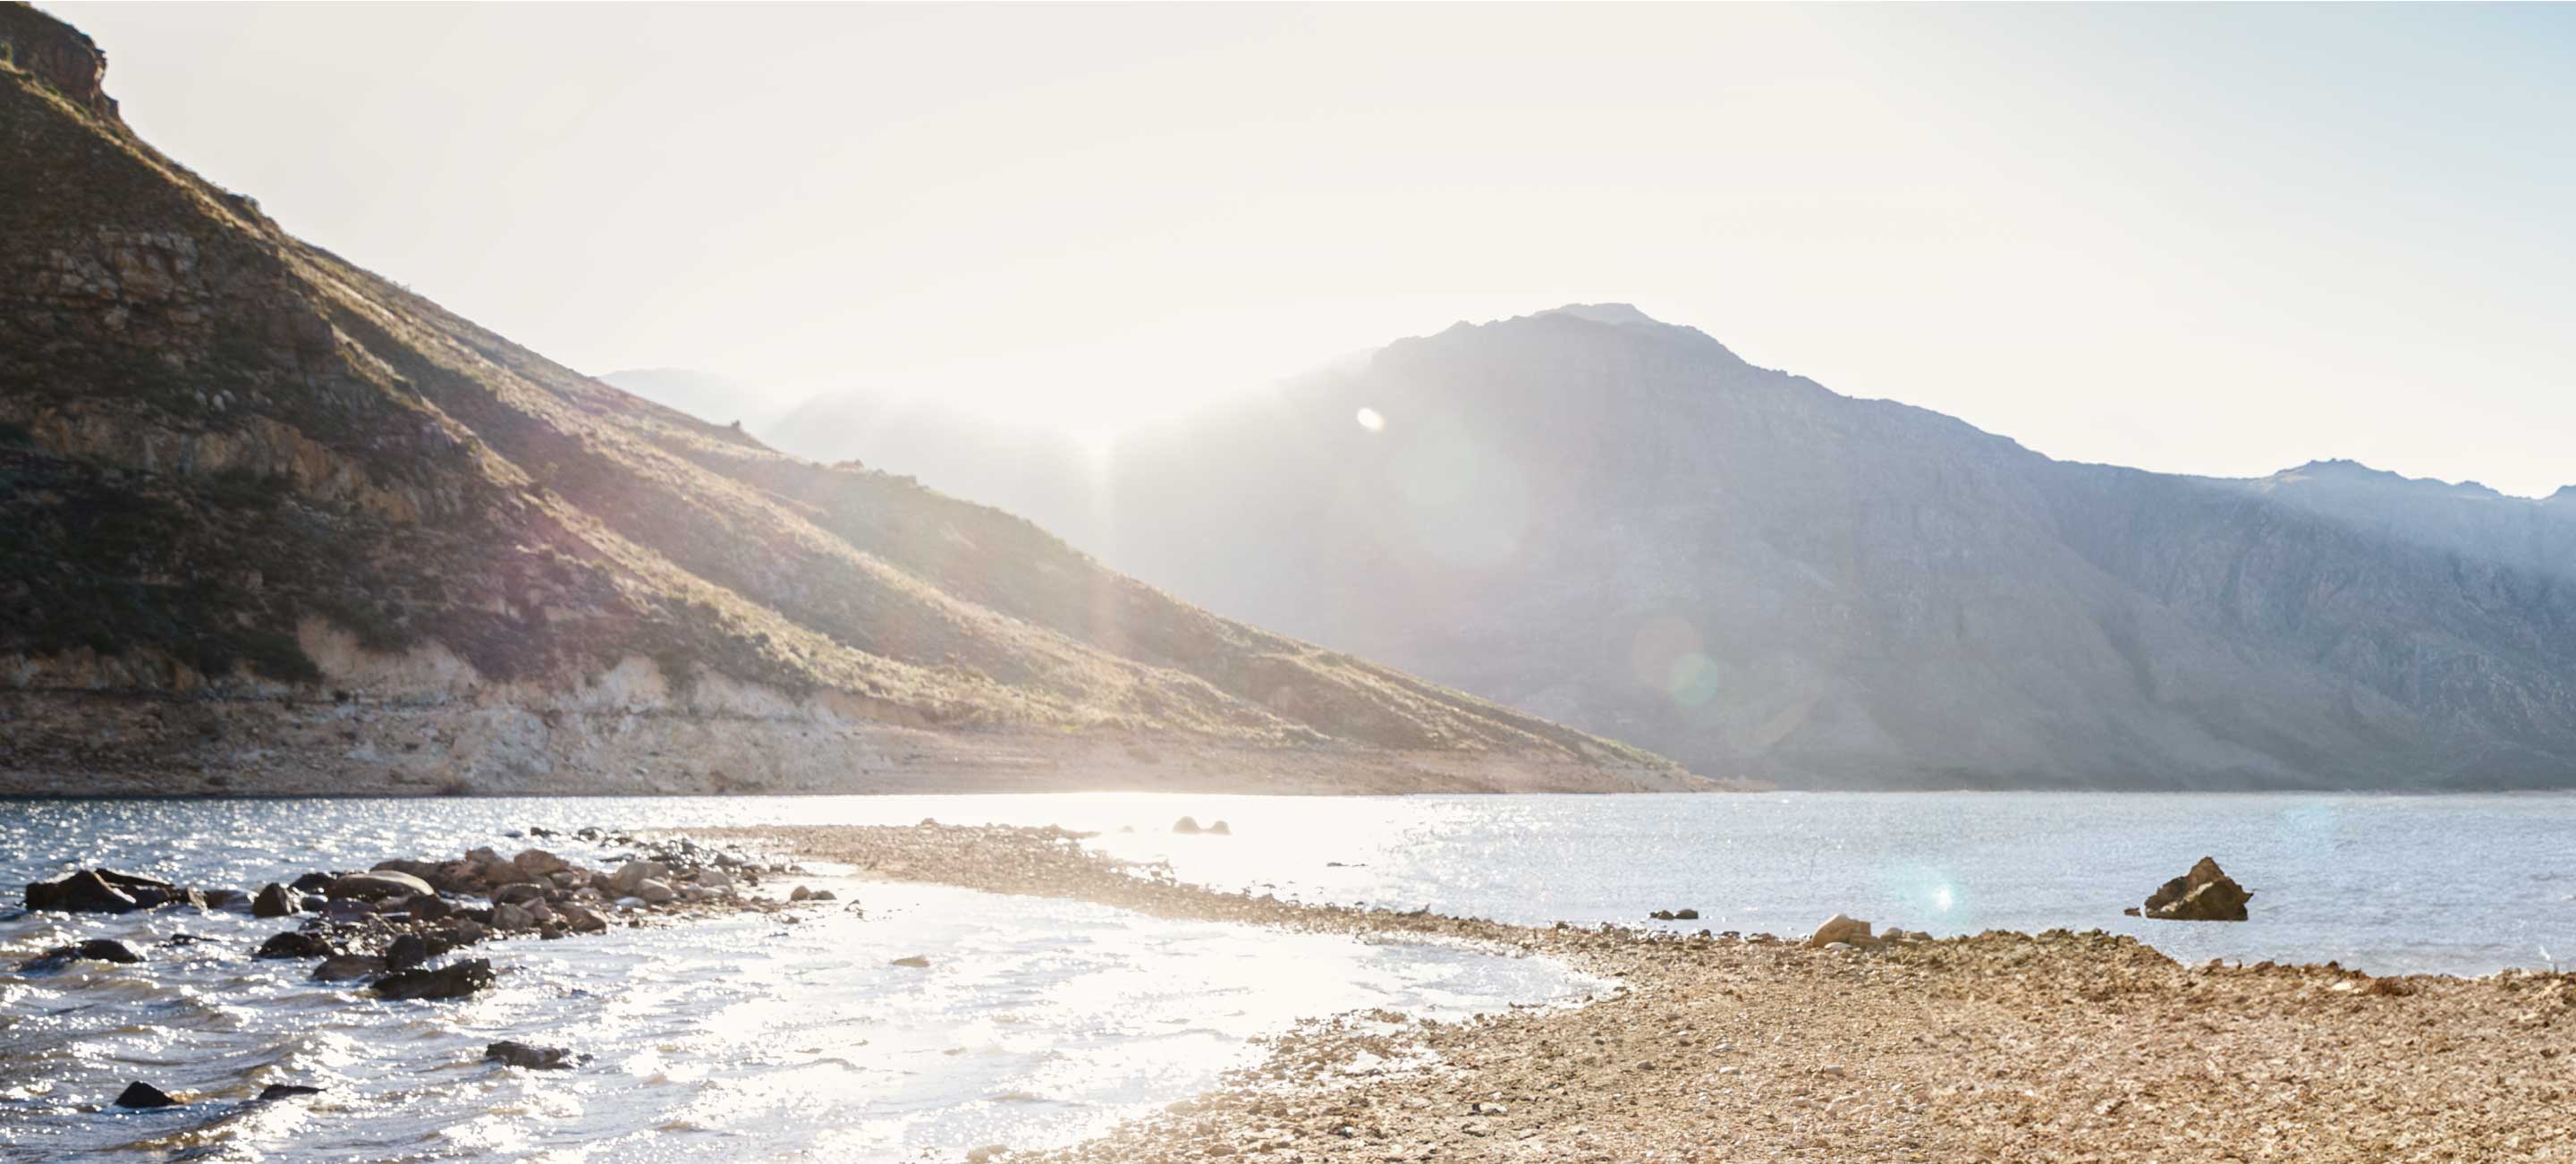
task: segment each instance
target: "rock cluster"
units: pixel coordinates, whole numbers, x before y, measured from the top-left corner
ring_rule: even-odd
[[[2124,911],[2127,915],[2162,920],[2204,921],[2247,921],[2249,916],[2247,904],[2253,894],[2223,872],[2213,858],[2204,856],[2183,876],[2169,880],[2147,898],[2142,908],[2133,907]]]
[[[635,848],[614,870],[587,868],[543,849],[529,848],[509,857],[482,847],[445,861],[387,860],[366,871],[313,872],[246,894],[230,890],[201,890],[110,869],[84,870],[26,887],[29,910],[116,912],[185,905],[206,910],[217,903],[262,918],[301,917],[301,927],[272,934],[252,955],[255,960],[313,959],[312,981],[361,984],[377,1000],[424,1001],[466,998],[495,986],[498,976],[490,959],[465,958],[434,965],[458,950],[498,938],[528,936],[555,939],[666,918],[721,912],[786,910],[791,903],[743,893],[771,874],[803,872],[792,865],[768,864],[686,839],[646,840],[584,828],[581,839]],[[122,942],[100,939],[54,948],[18,967],[23,973],[52,973],[84,959],[133,964],[142,956]],[[564,1069],[583,1059],[569,1051],[501,1041],[487,1049],[486,1058],[531,1069]],[[116,1102],[127,1107],[168,1107],[178,1102],[147,1083],[136,1082]],[[830,902],[834,895],[798,886],[795,902]],[[282,1085],[262,1094],[259,1102],[315,1090]]]

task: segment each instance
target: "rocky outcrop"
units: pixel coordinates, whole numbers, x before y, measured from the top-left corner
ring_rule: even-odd
[[[2227,876],[2213,858],[2204,856],[2184,875],[2167,881],[2149,896],[2141,907],[2126,910],[2129,915],[2161,920],[2201,921],[2247,921],[2249,916],[2247,906],[2252,893]]]
[[[35,76],[75,105],[112,122],[118,119],[117,103],[104,92],[105,55],[87,35],[19,0],[0,3],[0,64]]]

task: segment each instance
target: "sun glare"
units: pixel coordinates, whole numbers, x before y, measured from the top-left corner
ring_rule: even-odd
[[[1379,432],[1385,428],[1385,418],[1376,410],[1366,407],[1360,407],[1354,416],[1360,427],[1371,432]]]

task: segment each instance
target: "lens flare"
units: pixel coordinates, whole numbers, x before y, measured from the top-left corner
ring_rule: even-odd
[[[1355,418],[1359,426],[1370,432],[1383,432],[1386,422],[1382,414],[1372,408],[1362,407],[1356,411]]]

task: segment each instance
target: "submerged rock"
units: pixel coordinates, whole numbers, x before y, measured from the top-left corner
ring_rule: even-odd
[[[119,1095],[114,1102],[116,1106],[134,1109],[155,1109],[178,1105],[177,1101],[159,1089],[147,1083],[136,1081],[130,1083]]]
[[[508,1066],[533,1070],[564,1070],[573,1066],[577,1058],[568,1049],[557,1047],[541,1047],[514,1041],[500,1041],[488,1045],[483,1056],[484,1060],[500,1062]]]
[[[1694,908],[1684,908],[1676,910],[1656,910],[1649,915],[1652,920],[1698,920],[1700,916],[1698,911]]]
[[[473,959],[433,970],[413,969],[389,973],[375,983],[372,990],[380,997],[391,1000],[442,1000],[466,997],[492,986],[496,980],[489,960]]]
[[[272,1084],[263,1088],[253,1102],[272,1102],[284,1099],[322,1093],[324,1089],[319,1087],[300,1085]]]
[[[76,944],[55,947],[20,965],[18,969],[26,973],[51,973],[59,971],[80,960],[93,960],[124,964],[138,963],[143,960],[139,954],[123,942],[109,939],[93,939]]]
[[[2161,920],[2209,921],[2247,921],[2249,916],[2247,904],[2253,894],[2223,872],[2213,858],[2204,856],[2183,876],[2168,881],[2147,898],[2141,916]]]
[[[930,963],[926,956],[915,955],[892,960],[890,965],[901,967],[925,969],[929,967]]]
[[[340,982],[370,978],[384,973],[388,968],[388,959],[380,957],[344,954],[327,957],[316,966],[310,975],[312,980],[322,982]]]

